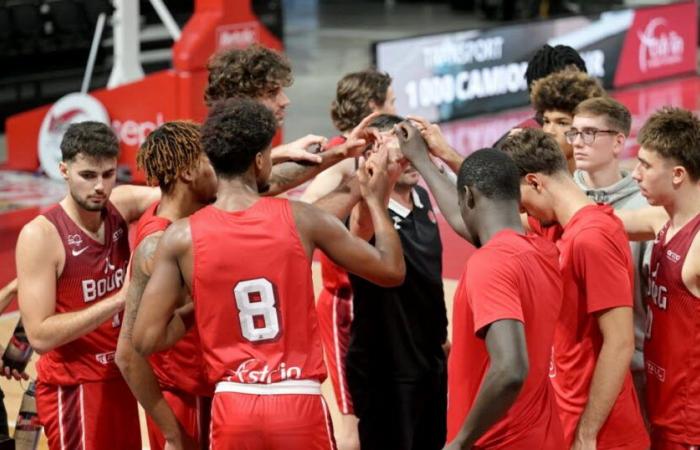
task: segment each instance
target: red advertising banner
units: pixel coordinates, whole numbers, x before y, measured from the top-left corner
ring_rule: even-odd
[[[635,11],[633,23],[626,34],[613,85],[617,87],[694,71],[696,67],[696,57],[698,37],[697,5],[695,1],[639,9]]]
[[[193,15],[184,28],[179,40],[173,47],[173,69],[150,74],[141,80],[111,89],[95,90],[88,95],[76,93],[66,95],[55,103],[12,116],[6,122],[8,160],[0,167],[5,169],[35,171],[39,168],[53,178],[59,178],[58,163],[61,157],[59,145],[64,132],[71,123],[94,120],[110,124],[120,140],[119,172],[122,179],[143,182],[145,177],[136,167],[136,153],[148,134],[165,121],[184,119],[202,121],[206,114],[204,91],[207,81],[206,63],[213,53],[224,48],[241,48],[256,42],[281,51],[282,43],[254,13],[259,2],[255,0],[236,2],[225,0],[196,0]],[[279,132],[275,142],[281,141]]]

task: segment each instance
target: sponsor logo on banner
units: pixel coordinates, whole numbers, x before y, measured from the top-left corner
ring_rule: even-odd
[[[112,127],[120,142],[126,145],[139,148],[150,133],[165,122],[162,111],[155,114],[154,120],[146,120],[139,122],[130,119],[122,120],[112,120]]]
[[[634,20],[626,35],[618,62],[613,85],[619,87],[650,80],[686,73],[693,73],[696,69],[697,9],[695,2],[680,2],[672,4],[634,10]]]
[[[41,167],[48,176],[54,179],[61,179],[59,168],[61,157],[60,144],[67,128],[72,124],[87,121],[95,121],[109,124],[109,118],[106,110],[100,101],[90,95],[79,93],[71,93],[58,100],[48,111],[42,122],[39,132],[38,141],[38,147],[39,159]]]
[[[232,48],[244,48],[252,44],[260,41],[259,24],[256,22],[247,22],[245,23],[226,25],[218,27],[216,31],[216,43],[217,49]]]
[[[684,49],[686,44],[684,38],[673,29],[665,18],[661,17],[655,17],[646,26],[642,32],[638,32],[638,37],[640,42],[639,49],[639,67],[642,72],[646,72],[650,69],[677,64],[683,61]]]

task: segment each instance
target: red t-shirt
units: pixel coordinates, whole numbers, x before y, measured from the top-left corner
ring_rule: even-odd
[[[588,401],[590,385],[602,343],[602,337],[595,314],[616,307],[632,307],[633,301],[634,272],[627,236],[619,219],[615,216],[611,207],[606,205],[590,205],[579,210],[563,228],[563,236],[556,242],[560,252],[560,264],[564,285],[564,302],[555,334],[553,357],[554,364],[551,376],[568,445],[572,442],[580,417]],[[597,437],[598,448],[647,448],[649,442],[630,375],[628,372],[619,396]]]
[[[190,217],[194,265],[192,283],[196,322],[209,381],[213,384],[222,381],[252,384],[266,384],[290,380],[307,380],[324,381],[326,374],[314,303],[311,265],[297,230],[290,202],[286,199],[260,198],[254,205],[242,211],[224,211],[212,205],[202,208]]]
[[[212,390],[206,379],[202,359],[199,338],[196,329],[193,325],[187,332],[173,347],[164,351],[155,353],[150,358],[151,365],[161,387],[185,392],[193,395],[212,396]],[[165,230],[172,223],[167,219],[156,215],[159,202],[155,202],[144,213],[138,222],[134,247],[136,248],[145,238],[155,233]]]
[[[654,243],[650,265],[646,340],[644,346],[647,374],[647,407],[655,435],[669,441],[696,445],[700,444],[700,298],[687,289],[682,273],[688,252],[700,229],[700,213],[667,240],[668,222],[659,233]]]
[[[498,233],[469,259],[455,295],[453,315],[453,344],[448,363],[448,442],[452,441],[467,417],[489,366],[489,357],[483,337],[484,328],[499,320],[510,319],[522,322],[525,328],[529,365],[528,376],[516,401],[502,418],[477,441],[477,448],[508,449],[563,449],[563,434],[549,377],[554,328],[562,303],[562,282],[558,265],[558,254],[555,246],[541,237],[532,235],[523,236],[511,230],[505,230]]]

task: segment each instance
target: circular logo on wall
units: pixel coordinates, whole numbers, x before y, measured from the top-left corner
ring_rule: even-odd
[[[38,154],[41,167],[48,176],[55,179],[61,179],[59,168],[61,157],[60,143],[67,128],[72,124],[87,121],[95,121],[109,124],[109,118],[106,110],[100,101],[88,94],[76,93],[71,93],[59,99],[49,110],[43,120],[39,131],[38,142]]]

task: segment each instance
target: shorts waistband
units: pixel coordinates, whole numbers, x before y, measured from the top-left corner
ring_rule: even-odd
[[[235,393],[259,395],[281,395],[290,394],[317,395],[321,395],[321,386],[319,382],[315,380],[287,380],[268,384],[239,383],[223,381],[216,384],[215,393],[230,392]]]

